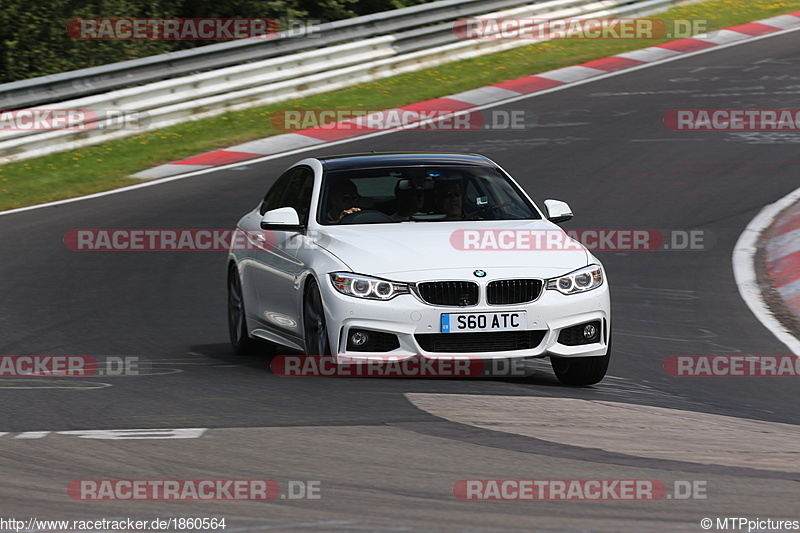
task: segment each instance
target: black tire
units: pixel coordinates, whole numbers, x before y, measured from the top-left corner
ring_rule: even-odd
[[[235,353],[239,355],[254,355],[267,352],[262,344],[255,340],[250,338],[247,330],[245,309],[244,304],[241,283],[238,273],[237,268],[234,266],[229,269],[228,276],[228,327],[231,344]]]
[[[304,330],[306,351],[306,355],[331,356],[331,352],[329,343],[327,327],[324,314],[324,310],[318,285],[316,281],[312,280],[308,285],[304,297]]]
[[[610,342],[608,348],[606,355],[602,356],[573,358],[563,358],[551,357],[551,365],[556,376],[561,383],[568,385],[586,386],[595,384],[601,381],[605,376],[609,365],[611,352]]]

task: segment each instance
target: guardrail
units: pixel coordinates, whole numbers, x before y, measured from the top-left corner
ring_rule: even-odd
[[[331,45],[393,33],[434,23],[438,23],[524,4],[524,0],[443,0],[435,2],[318,25],[307,39],[302,39],[302,32],[281,32],[273,39],[242,39],[85,69],[78,70],[0,85],[0,109],[16,109],[82,97],[140,84],[232,66],[314,49]]]
[[[150,122],[142,129],[107,129],[102,121],[93,125],[101,127],[76,131],[62,129],[46,131],[0,131],[0,161],[7,162],[95,144],[229,111],[308,96],[390,76],[431,67],[450,61],[492,53],[528,44],[531,41],[479,40],[458,40],[451,22],[419,27],[422,20],[452,21],[474,13],[478,5],[518,4],[518,0],[465,1],[445,0],[439,2],[349,20],[350,36],[327,34],[330,40],[350,40],[354,32],[373,32],[413,26],[412,30],[321,47],[319,39],[309,37],[295,43],[275,41],[261,42],[262,47],[296,45],[301,52],[213,70],[47,105],[47,109],[81,109],[95,111],[101,117],[109,110],[146,113]],[[481,16],[511,18],[534,17],[551,19],[623,16],[639,15],[660,10],[681,0],[552,0],[493,13],[482,12]],[[255,44],[235,41],[201,48],[214,48],[209,57],[217,54],[223,45],[242,52]],[[112,70],[128,62],[107,66]],[[373,24],[365,28],[358,24]]]

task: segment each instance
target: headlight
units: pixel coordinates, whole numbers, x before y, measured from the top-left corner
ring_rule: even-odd
[[[603,275],[601,267],[595,264],[583,268],[563,276],[557,278],[547,279],[546,286],[547,289],[557,290],[563,294],[572,294],[584,292],[597,288],[603,284]]]
[[[349,273],[331,273],[330,277],[333,285],[340,293],[359,298],[379,300],[389,300],[400,294],[407,294],[410,292],[407,284],[394,282],[382,279],[361,275]]]

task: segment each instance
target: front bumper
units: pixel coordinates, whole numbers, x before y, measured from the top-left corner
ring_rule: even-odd
[[[461,356],[485,359],[511,359],[553,356],[558,357],[585,357],[606,355],[610,338],[610,298],[607,282],[597,289],[581,294],[564,295],[554,290],[543,289],[540,297],[533,302],[498,306],[482,304],[466,307],[435,306],[425,303],[413,294],[400,295],[388,301],[359,299],[339,293],[332,286],[328,277],[324,276],[319,280],[324,304],[331,348],[334,354],[354,359],[377,357],[401,358],[419,355],[435,359]],[[530,342],[521,342],[521,349],[509,349],[508,343],[494,343],[491,338],[462,337],[469,349],[426,350],[423,345],[431,347],[432,343],[425,340],[424,335],[465,336],[498,335],[495,333],[440,333],[441,314],[461,312],[478,313],[506,312],[507,311],[526,311]],[[377,353],[348,349],[348,339],[352,329],[396,335],[398,347]],[[558,341],[561,333],[566,328],[594,321],[599,322],[601,328],[596,342],[571,346]],[[448,342],[451,347],[459,342]]]

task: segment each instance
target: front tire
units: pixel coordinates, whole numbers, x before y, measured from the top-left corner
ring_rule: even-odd
[[[304,331],[305,337],[306,355],[331,356],[331,351],[328,337],[328,333],[320,291],[316,279],[309,282],[304,298]]]
[[[609,365],[611,352],[610,342],[608,348],[606,355],[593,357],[561,358],[551,357],[551,365],[556,376],[561,383],[568,385],[586,386],[595,384],[601,381],[605,376]]]

